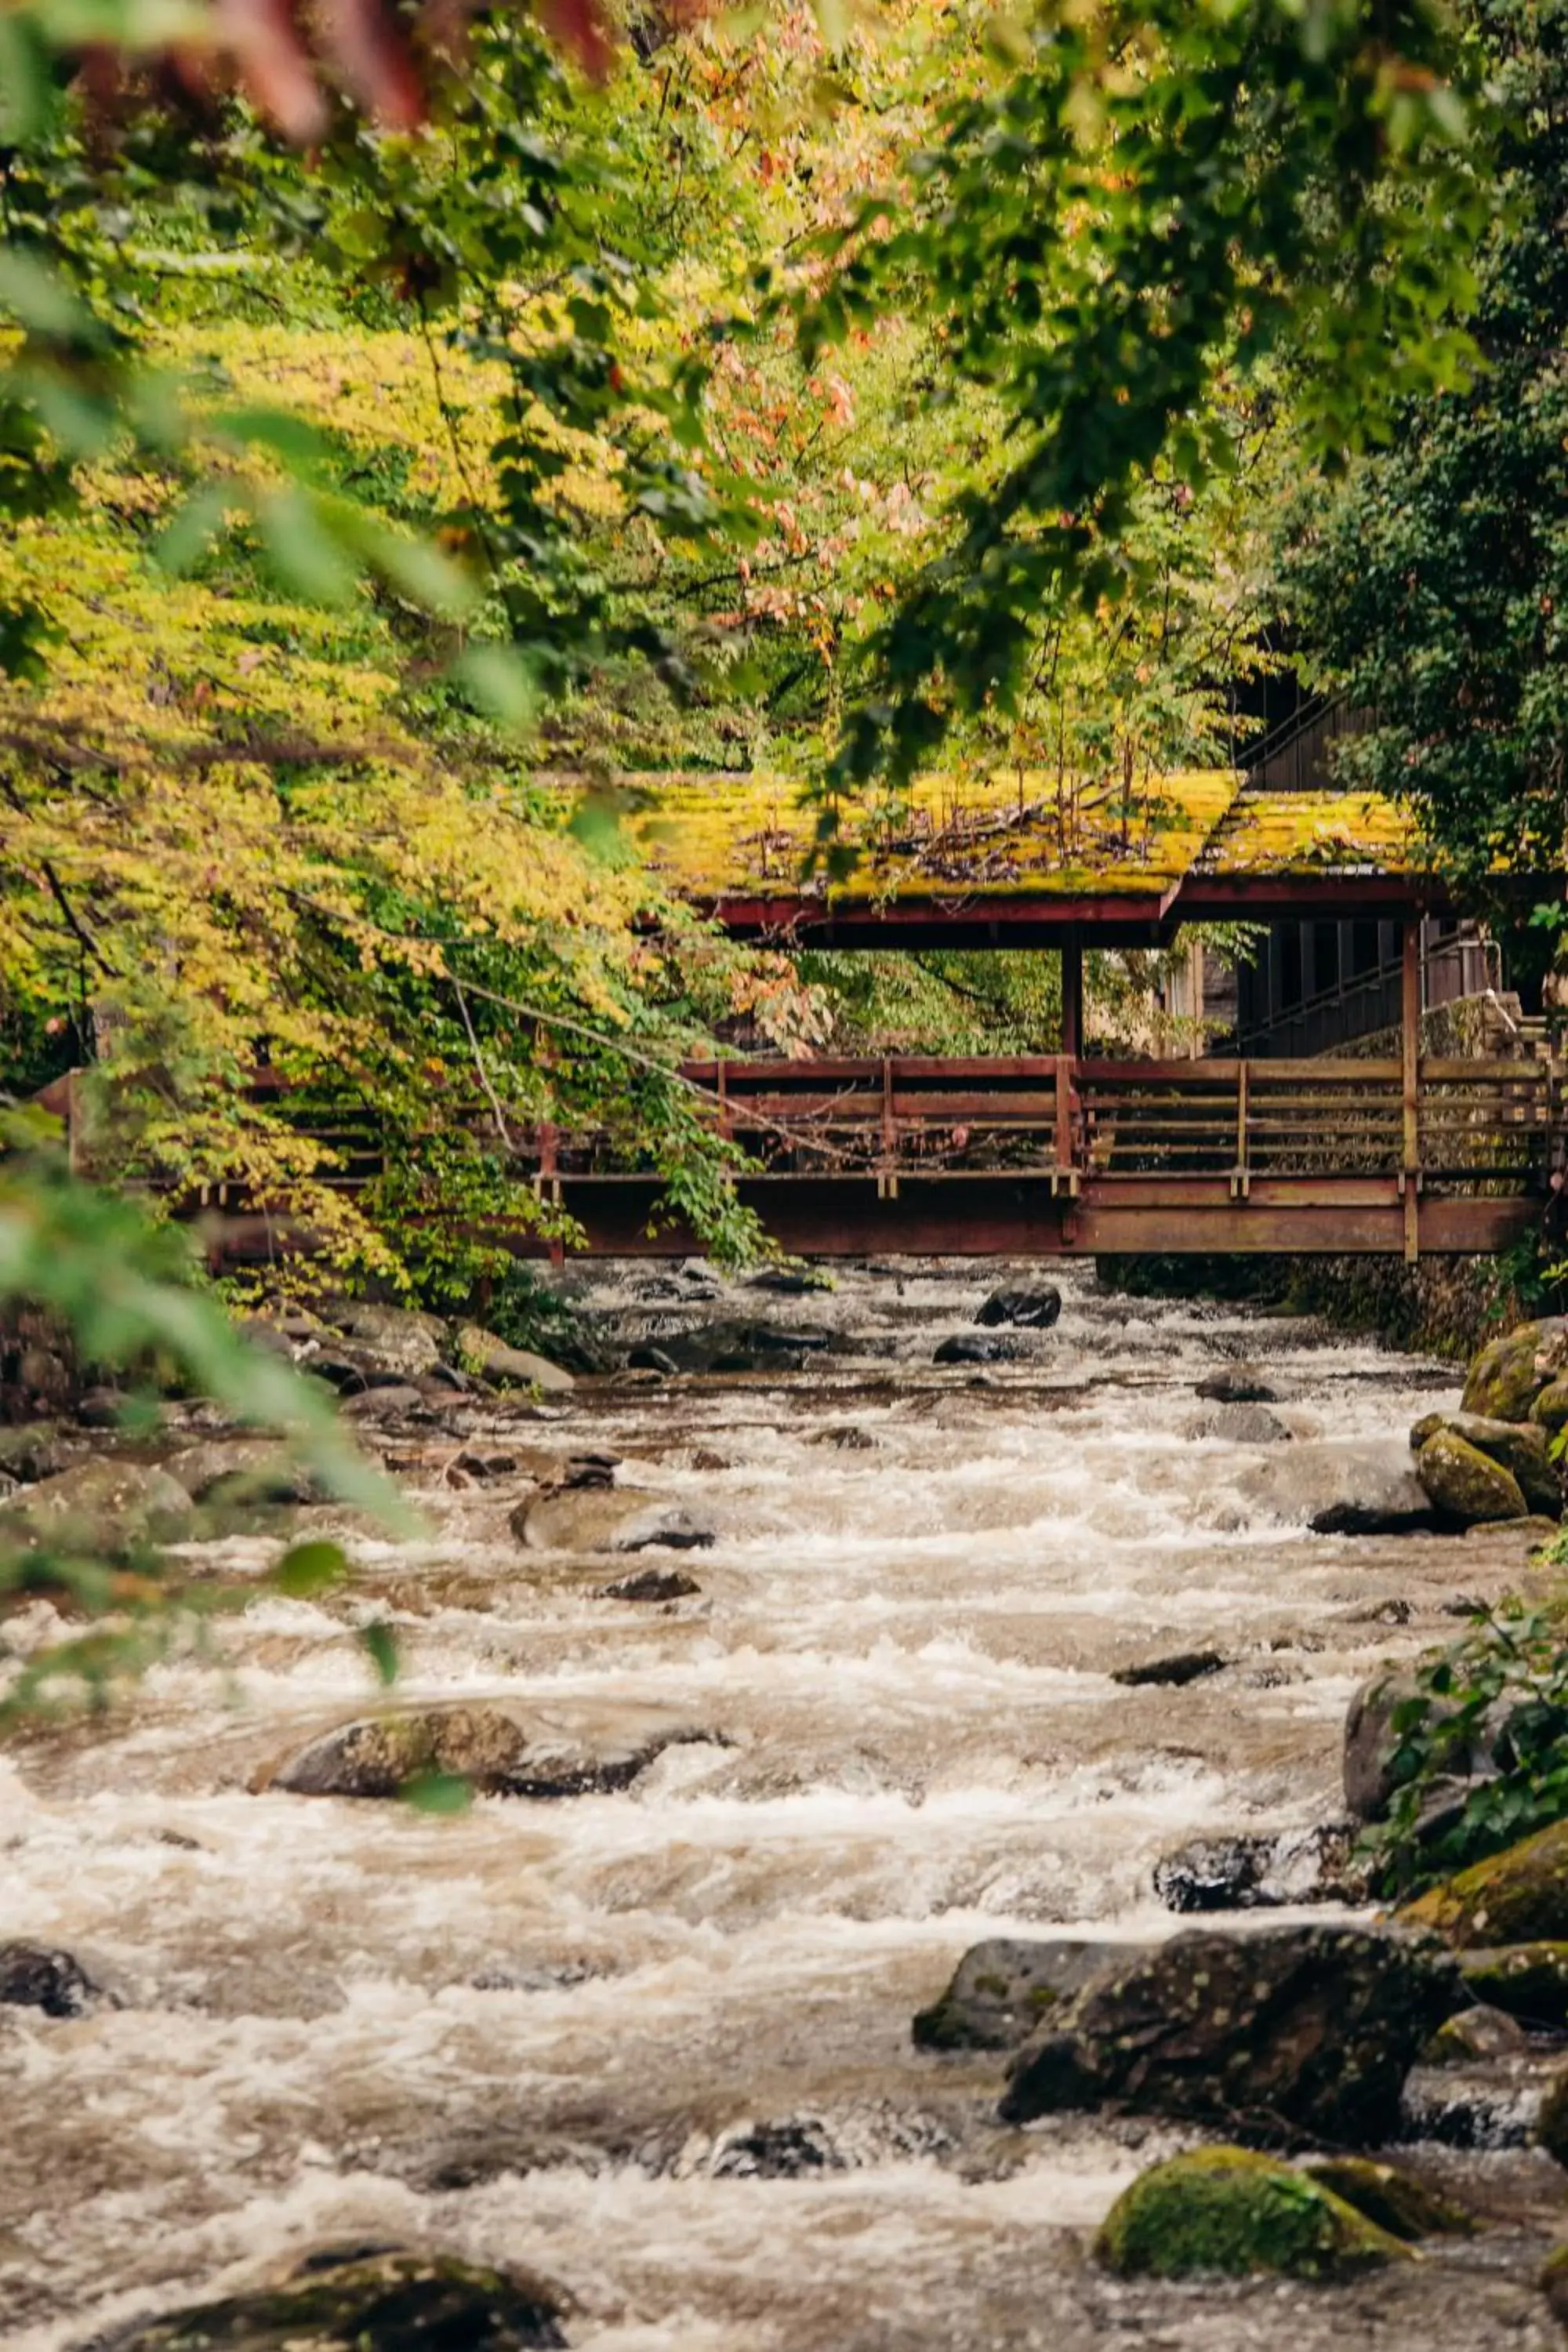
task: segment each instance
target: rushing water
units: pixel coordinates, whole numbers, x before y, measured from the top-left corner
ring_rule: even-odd
[[[1195,1380],[1227,1356],[1265,1359],[1298,1437],[1387,1435],[1452,1392],[1447,1370],[1231,1309],[1127,1301],[1069,1272],[1062,1319],[1006,1368],[935,1371],[931,1356],[1006,1269],[915,1265],[847,1275],[830,1297],[680,1300],[700,1286],[625,1268],[597,1279],[591,1298],[638,1338],[726,1313],[832,1326],[839,1345],[795,1375],[582,1385],[535,1441],[611,1448],[634,1483],[719,1511],[721,1541],[689,1559],[701,1595],[660,1610],[594,1598],[605,1562],[522,1551],[506,1522],[523,1481],[452,1488],[435,1446],[420,1488],[430,1534],[401,1551],[364,1539],[359,1599],[346,1608],[261,1600],[223,1636],[233,1679],[171,1666],[105,1735],[51,1735],[0,1763],[0,1929],[70,1948],[120,1999],[75,2021],[0,2010],[0,2337],[21,2352],[58,2352],[138,2313],[171,2308],[322,2239],[413,2238],[540,2267],[571,2293],[575,2352],[913,2352],[938,2347],[1540,2345],[1559,2341],[1530,2282],[1561,2195],[1543,2158],[1467,2156],[1466,2189],[1522,2222],[1347,2290],[1120,2287],[1086,2261],[1086,2234],[1139,2166],[1179,2143],[1161,2129],[1068,2119],[1016,2133],[993,2120],[1001,2063],[919,2054],[908,2025],[971,1941],[1013,1931],[1149,1937],[1178,1925],[1152,1895],[1152,1863],[1191,1834],[1311,1824],[1336,1812],[1340,1727],[1349,1694],[1373,1663],[1452,1631],[1454,1603],[1518,1579],[1519,1539],[1321,1538],[1250,1519],[1234,1481],[1256,1454],[1194,1435]],[[667,1706],[704,1738],[667,1750],[629,1792],[544,1804],[486,1801],[460,1819],[249,1790],[258,1765],[367,1702],[354,1609],[396,1621],[409,1690]],[[1212,1645],[1226,1669],[1184,1689],[1118,1686],[1117,1665]],[[241,1574],[269,1556],[253,1538],[216,1556]]]

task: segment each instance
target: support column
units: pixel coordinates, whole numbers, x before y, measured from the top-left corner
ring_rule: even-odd
[[[1081,1057],[1083,1047],[1083,979],[1082,949],[1076,933],[1070,933],[1065,938],[1060,952],[1061,980],[1061,1053],[1074,1061]]]
[[[1406,1261],[1414,1263],[1418,1255],[1418,1206],[1420,1165],[1419,1098],[1421,1030],[1421,922],[1418,917],[1407,918],[1402,926],[1401,1018],[1403,1124],[1403,1175],[1405,1251]]]

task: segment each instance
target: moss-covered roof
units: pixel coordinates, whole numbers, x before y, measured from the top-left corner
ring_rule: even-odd
[[[1079,786],[1076,798],[1058,805],[1054,777],[1037,771],[924,778],[894,813],[848,802],[838,812],[838,840],[856,854],[853,868],[840,880],[805,875],[819,815],[793,779],[762,773],[667,776],[637,781],[622,826],[637,851],[683,893],[706,905],[742,899],[807,898],[833,905],[1103,898],[1141,905],[1162,899],[1193,873],[1239,877],[1414,872],[1413,829],[1393,803],[1371,794],[1253,791],[1236,770],[1211,770],[1166,774],[1126,795],[1120,786]]]

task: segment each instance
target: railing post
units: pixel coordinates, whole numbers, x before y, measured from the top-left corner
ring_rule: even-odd
[[[1237,1100],[1235,1178],[1232,1192],[1246,1199],[1249,1184],[1248,1152],[1249,1085],[1249,1064],[1244,1057],[1237,1064]]]
[[[733,1128],[728,1095],[727,1064],[721,1056],[717,1064],[718,1129],[721,1139],[728,1141],[732,1139]]]
[[[1419,1249],[1421,981],[1421,918],[1406,917],[1402,927],[1401,1021],[1403,1117],[1403,1150],[1402,1188],[1404,1205],[1405,1257],[1408,1263],[1416,1262]]]
[[[882,1089],[880,1128],[881,1148],[881,1168],[879,1179],[879,1196],[884,1198],[898,1198],[897,1151],[897,1125],[894,1108],[894,1058],[885,1055],[881,1060],[881,1082]]]
[[[1058,1171],[1064,1173],[1075,1167],[1074,1137],[1075,1081],[1077,1064],[1074,1056],[1065,1054],[1057,1056],[1055,1074],[1055,1161]]]

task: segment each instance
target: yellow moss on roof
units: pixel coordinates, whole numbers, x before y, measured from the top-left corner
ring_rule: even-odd
[[[1247,792],[1238,795],[1204,864],[1213,871],[1234,875],[1373,868],[1381,872],[1408,872],[1415,862],[1415,835],[1412,820],[1385,797],[1364,792]]]
[[[843,880],[803,882],[819,814],[792,778],[766,773],[675,775],[641,781],[624,826],[630,844],[678,889],[700,901],[810,892],[844,903],[924,898],[1102,895],[1142,900],[1159,897],[1192,868],[1235,875],[1365,869],[1403,872],[1413,865],[1413,828],[1393,804],[1369,793],[1253,793],[1234,770],[1165,774],[1125,798],[1120,786],[1080,785],[1066,808],[1058,808],[1054,777],[1042,771],[923,778],[895,813],[849,800],[839,809],[839,840],[855,853],[855,867]]]
[[[1194,862],[1236,797],[1240,779],[1231,771],[1197,771],[1158,777],[1125,799],[1120,787],[1085,786],[1058,810],[1054,776],[1010,770],[988,776],[922,778],[894,813],[848,800],[839,810],[839,840],[857,853],[854,872],[828,892],[836,899],[1110,890],[1131,896],[1159,896]],[[795,780],[752,772],[743,776],[681,776],[649,780],[625,827],[639,854],[685,893],[700,899],[751,895],[786,895],[797,889],[813,845],[818,811],[802,802]]]

